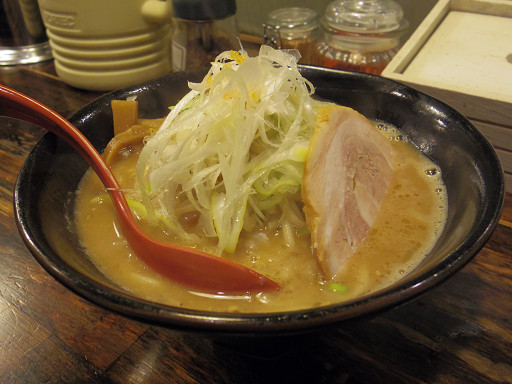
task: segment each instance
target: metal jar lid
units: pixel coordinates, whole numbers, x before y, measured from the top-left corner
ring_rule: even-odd
[[[220,19],[236,14],[236,0],[172,0],[174,17],[187,20],[211,20]]]

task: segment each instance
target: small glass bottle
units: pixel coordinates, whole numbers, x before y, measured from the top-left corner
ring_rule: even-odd
[[[319,29],[318,16],[316,12],[308,8],[291,7],[289,8],[281,8],[271,12],[268,17],[267,23],[263,25],[265,44],[278,49],[298,49],[301,55],[300,63],[311,64],[312,58],[313,46],[319,35]]]
[[[173,0],[173,20],[172,53],[172,66],[174,71],[180,71],[209,65],[223,51],[240,49],[240,44],[238,40],[238,31],[235,18],[236,8],[236,0]]]
[[[401,40],[408,27],[408,22],[403,17],[402,7],[392,0],[335,0],[328,5],[321,23],[323,35],[315,46],[313,63],[317,65],[334,68],[345,69],[376,74],[380,74],[399,49],[402,44]]]

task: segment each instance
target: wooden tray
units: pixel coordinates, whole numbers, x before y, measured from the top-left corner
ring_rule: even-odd
[[[383,76],[408,84],[445,102],[467,116],[474,123],[496,148],[506,174],[506,187],[508,192],[512,192],[512,0],[440,0],[385,69]]]

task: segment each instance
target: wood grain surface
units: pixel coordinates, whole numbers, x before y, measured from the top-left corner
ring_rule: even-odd
[[[507,194],[501,223],[484,249],[462,270],[443,284],[413,301],[372,318],[342,325],[334,329],[308,337],[260,342],[254,341],[236,344],[146,324],[119,316],[89,303],[65,288],[44,271],[29,253],[17,231],[13,213],[12,195],[16,176],[30,150],[44,133],[39,127],[12,119],[0,118],[0,383],[225,383],[229,384],[282,383],[512,383],[512,195]],[[51,61],[41,64],[0,68],[0,82],[43,102],[66,117],[102,94],[73,89],[58,79]]]

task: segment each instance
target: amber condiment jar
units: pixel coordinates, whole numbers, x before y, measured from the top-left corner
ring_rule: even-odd
[[[377,74],[381,74],[383,70],[400,48],[404,34],[408,27],[408,22],[404,19],[402,9],[399,4],[391,0],[335,0],[329,4],[321,21],[322,31],[322,36],[314,47],[313,63],[322,66]]]
[[[265,44],[269,45],[277,49],[296,49],[301,53],[300,63],[311,64],[314,45],[319,36],[319,21],[318,15],[315,11],[308,8],[296,7],[282,8],[272,11],[268,16],[267,23],[263,24]]]
[[[235,18],[236,10],[236,0],[173,0],[173,21],[172,48],[172,66],[174,71],[180,71],[209,65],[223,51],[240,49],[239,36]]]

